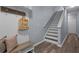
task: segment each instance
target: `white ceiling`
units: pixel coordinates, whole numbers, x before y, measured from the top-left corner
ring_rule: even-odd
[[[67,6],[69,7],[67,7],[68,13],[75,12],[79,12],[79,6],[75,6],[71,8],[72,7]]]

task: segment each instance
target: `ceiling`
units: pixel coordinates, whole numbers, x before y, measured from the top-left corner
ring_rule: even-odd
[[[75,6],[71,8],[72,7],[67,6],[69,7],[66,7],[68,11],[68,13],[75,12],[79,12],[79,6]]]

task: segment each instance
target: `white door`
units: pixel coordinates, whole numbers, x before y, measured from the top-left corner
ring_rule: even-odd
[[[73,12],[72,15],[70,12],[68,15],[68,32],[71,33],[76,33],[76,16]]]

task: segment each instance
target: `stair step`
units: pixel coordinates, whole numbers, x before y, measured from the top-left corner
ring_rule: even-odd
[[[50,26],[49,27],[49,28],[58,29],[58,27]]]
[[[53,25],[49,26],[50,27],[57,28],[57,26],[51,26]]]
[[[55,28],[48,28],[48,30],[56,30],[57,31],[59,29]]]
[[[57,26],[59,24],[52,24],[49,26]]]
[[[46,39],[57,40],[58,40],[58,37],[46,36],[45,37]]]
[[[45,41],[58,45],[58,41],[57,40],[45,39]]]
[[[58,34],[51,33],[47,33],[46,35],[51,36],[58,37]]]
[[[58,34],[58,31],[56,31],[48,30],[47,33],[53,33]]]
[[[53,39],[45,37],[46,40],[49,40],[58,42],[58,40]]]

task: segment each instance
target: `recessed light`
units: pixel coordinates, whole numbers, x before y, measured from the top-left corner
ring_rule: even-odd
[[[70,6],[70,8],[76,7],[74,6]]]

